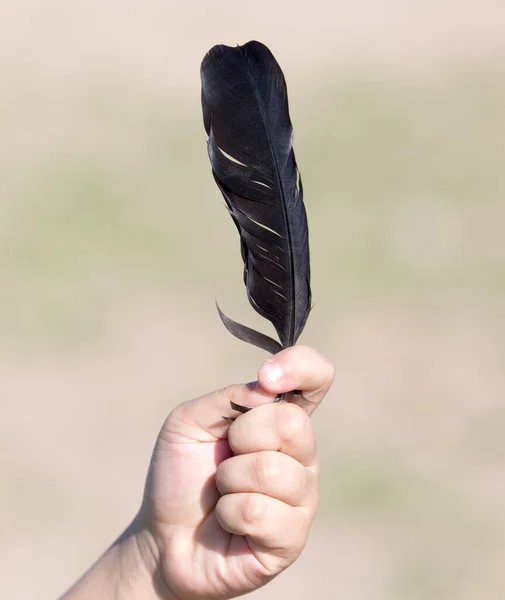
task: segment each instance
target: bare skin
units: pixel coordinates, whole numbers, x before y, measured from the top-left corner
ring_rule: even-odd
[[[332,364],[311,348],[299,346],[281,351],[261,366],[255,384],[232,386],[179,405],[167,418],[158,437],[149,470],[142,507],[132,524],[118,540],[64,596],[61,600],[108,599],[170,600],[227,599],[251,592],[267,583],[296,560],[304,547],[318,503],[319,463],[314,432],[309,418],[330,388],[335,373]],[[276,395],[300,389],[307,401],[302,404],[272,402]],[[240,415],[231,425],[222,416],[231,416],[230,401],[255,409]]]

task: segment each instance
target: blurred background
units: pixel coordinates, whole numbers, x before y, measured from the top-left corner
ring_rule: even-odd
[[[322,504],[310,541],[298,564],[254,596],[258,599],[324,597],[358,600],[477,600],[502,597],[505,589],[505,77],[505,4],[496,0],[383,0],[280,2],[92,0],[0,0],[0,595],[4,598],[54,599],[66,589],[122,531],[139,507],[148,462],[157,432],[170,409],[182,401],[230,383],[252,380],[265,354],[232,338],[218,321],[214,300],[234,319],[269,330],[248,305],[243,288],[238,236],[210,174],[200,108],[199,65],[206,51],[216,43],[236,44],[258,39],[269,46],[285,71],[311,234],[314,308],[302,339],[330,357],[338,368],[334,388],[314,419],[323,461]]]

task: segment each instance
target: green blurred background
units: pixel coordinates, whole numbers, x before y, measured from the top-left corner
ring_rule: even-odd
[[[261,599],[323,597],[359,600],[477,600],[502,597],[505,589],[505,198],[505,4],[491,1],[422,0],[276,2],[94,0],[0,1],[0,569],[0,595],[4,598],[53,598],[63,591],[124,528],[138,507],[152,444],[166,414],[176,403],[229,383],[253,379],[264,354],[233,339],[220,324],[213,302],[216,298],[231,317],[267,329],[247,304],[242,284],[238,238],[210,174],[199,104],[199,64],[205,52],[216,43],[236,44],[256,38],[269,46],[285,71],[311,234],[314,307],[302,340],[329,355],[338,368],[335,385],[316,417],[323,467],[321,510],[307,548],[297,565],[254,596]]]

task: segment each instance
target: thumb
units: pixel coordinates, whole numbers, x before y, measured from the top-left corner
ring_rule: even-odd
[[[170,526],[196,527],[203,520],[219,499],[219,494],[214,484],[214,478],[217,466],[232,454],[227,440],[229,424],[223,417],[233,414],[230,405],[230,401],[253,406],[271,401],[276,395],[262,391],[256,383],[243,385],[234,385],[186,402],[176,407],[167,418],[158,437],[151,461],[146,485],[145,500],[154,521]]]
[[[170,414],[164,426],[163,436],[166,441],[177,442],[212,442],[227,437],[229,424],[224,417],[239,415],[231,409],[231,403],[252,407],[271,402],[275,399],[276,394],[267,392],[261,388],[257,381],[247,384],[236,384],[183,403],[174,409]]]

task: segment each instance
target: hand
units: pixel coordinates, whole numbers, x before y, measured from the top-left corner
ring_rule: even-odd
[[[181,405],[170,414],[161,431],[154,451],[147,483],[142,518],[156,541],[154,560],[159,588],[180,599],[224,599],[247,593],[263,585],[290,565],[302,552],[318,503],[319,466],[314,431],[308,417],[317,407],[333,382],[333,369],[331,364],[310,348],[299,346],[282,351],[260,368],[257,385],[236,385]],[[302,408],[292,403],[271,403],[278,393],[301,389],[307,401]],[[222,418],[231,414],[230,400],[256,409],[239,416],[231,426]],[[276,368],[282,375],[275,380]]]
[[[314,431],[309,418],[331,386],[334,370],[330,362],[308,347],[298,346],[282,351],[261,366],[256,384],[235,385],[180,405],[169,415],[159,435],[150,465],[142,508],[129,531],[119,541],[119,558],[109,561],[122,566],[123,577],[128,576],[127,597],[158,598],[169,600],[226,599],[250,592],[265,584],[295,561],[303,549],[318,503],[319,465]],[[300,404],[272,402],[278,394],[296,389],[302,391],[305,400],[299,399]],[[222,417],[238,415],[230,410],[230,401],[253,408],[230,424]],[[140,572],[145,583],[151,585],[148,592],[140,583]],[[85,594],[73,596],[70,591],[68,599],[92,597]]]

